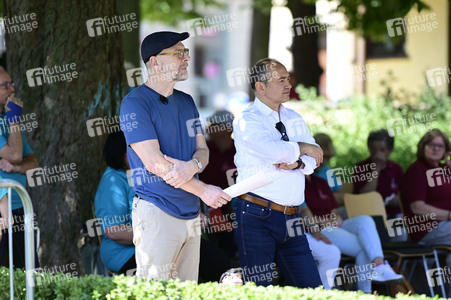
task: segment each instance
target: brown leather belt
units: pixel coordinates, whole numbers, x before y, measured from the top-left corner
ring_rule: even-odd
[[[298,206],[285,206],[277,204],[273,202],[272,201],[269,208],[283,213],[288,215],[292,215],[297,214],[298,210]],[[250,194],[244,194],[239,197],[244,200],[264,207],[268,207],[268,205],[269,201],[249,195]]]

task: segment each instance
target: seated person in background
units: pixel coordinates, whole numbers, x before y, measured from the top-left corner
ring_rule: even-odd
[[[296,80],[296,77],[294,72],[290,72],[289,75],[290,75],[289,80],[291,85],[290,92],[290,96],[289,94],[290,100],[300,100],[299,94],[296,92],[296,88],[298,84]]]
[[[356,164],[354,168],[355,172],[354,174],[365,173],[370,170],[372,174],[374,170],[378,173],[377,179],[372,177],[367,181],[358,181],[354,182],[354,193],[358,194],[376,191],[380,193],[385,201],[387,216],[389,219],[398,217],[402,217],[399,198],[399,193],[401,188],[403,177],[403,171],[401,166],[389,159],[394,147],[394,138],[389,135],[386,129],[382,129],[377,131],[373,131],[368,135],[367,145],[370,153],[370,157],[363,161]],[[371,168],[371,163],[375,163],[375,170]]]
[[[1,241],[3,234],[3,230],[8,228],[8,206],[7,189],[2,188],[1,190],[0,188],[0,215],[1,213],[0,222],[0,241]],[[14,218],[12,218],[11,223],[14,224]],[[1,177],[0,175],[0,179],[4,179]],[[7,231],[5,231],[5,234],[7,234]]]
[[[317,143],[323,150],[324,155],[323,158],[323,163],[315,170],[314,175],[319,177],[327,181],[327,171],[332,169],[327,165],[329,163],[330,159],[336,155],[336,151],[331,138],[327,134],[323,133],[318,133],[314,135],[314,138]],[[337,182],[336,177],[334,173],[332,173],[333,180],[333,186],[329,185],[333,193],[339,207],[343,207],[344,203],[344,193],[343,186]]]
[[[318,218],[320,227],[322,228],[321,233],[329,239],[332,243],[338,247],[343,254],[350,256],[355,257],[357,274],[359,274],[357,282],[357,288],[367,293],[371,292],[371,280],[381,282],[393,282],[402,281],[403,276],[395,273],[387,262],[384,263],[384,259],[380,240],[373,219],[369,216],[364,215],[342,220],[337,210],[338,205],[327,182],[321,178],[314,176],[306,176],[305,197],[308,206],[313,214]]]
[[[234,156],[236,152],[233,139],[231,137],[233,129],[232,123],[234,118],[233,114],[226,110],[221,110],[214,113],[209,119],[209,123],[206,129],[206,133],[208,133],[207,145],[209,150],[209,163],[199,175],[199,179],[205,183],[217,186],[223,189],[227,188],[230,184],[229,180],[233,181],[234,178],[227,178],[228,174],[233,176],[233,169],[237,169],[234,163]],[[230,258],[234,257],[237,253],[237,247],[234,241],[234,235],[231,227],[233,208],[230,202],[216,209],[202,205],[204,213],[208,216],[211,223],[213,230],[210,238],[222,249],[227,252]],[[226,230],[219,231],[221,228]]]
[[[451,145],[449,139],[444,133],[437,129],[433,129],[423,136],[418,144],[417,159],[408,169],[405,176],[402,191],[402,198],[407,218],[412,220],[410,226],[415,226],[416,230],[410,230],[411,241],[424,243],[429,246],[442,244],[451,245]],[[451,268],[449,260],[447,265]]]
[[[299,206],[299,213],[303,224],[306,229],[305,235],[306,235],[313,257],[316,263],[321,280],[325,289],[331,289],[329,282],[334,282],[333,278],[327,278],[327,271],[338,268],[341,260],[341,253],[337,246],[333,245],[329,239],[320,232],[320,226],[315,221],[315,219],[305,202]]]
[[[109,135],[104,146],[104,157],[108,166],[101,178],[95,197],[95,214],[100,223],[103,237],[100,247],[100,253],[102,260],[107,268],[112,271],[117,273],[124,274],[129,270],[136,268],[135,255],[135,248],[133,244],[133,232],[131,222],[131,215],[134,193],[127,180],[126,170],[130,169],[127,155],[126,142],[122,130]]]
[[[237,247],[234,241],[232,218],[233,209],[230,202],[218,208],[212,208],[201,204],[201,210],[203,230],[204,235],[201,241],[201,250],[199,272],[199,283],[209,281],[218,281],[223,273],[227,271],[231,266],[230,259],[237,255]],[[209,151],[209,163],[199,175],[199,179],[205,183],[214,185],[224,189],[230,186],[227,176],[229,170],[233,171],[236,167],[234,163],[234,156],[236,152],[233,139],[231,137],[233,129],[232,124],[234,117],[232,113],[226,110],[219,110],[209,117],[206,132],[208,135],[207,144]]]

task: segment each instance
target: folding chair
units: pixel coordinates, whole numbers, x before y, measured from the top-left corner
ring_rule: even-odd
[[[344,193],[347,193],[352,194],[353,192],[353,184],[352,182],[348,183],[349,182],[345,182],[342,184]]]
[[[429,247],[433,249],[434,258],[439,269],[440,268],[441,268],[439,264],[439,255],[444,255],[446,260],[446,256],[451,253],[451,245],[430,245]],[[402,196],[398,199],[400,200],[400,204],[401,210],[403,215],[412,214],[412,212],[409,204],[402,200]],[[440,287],[442,294],[443,298],[447,298],[447,297],[443,283]],[[438,277],[440,278],[440,282],[442,283],[446,282],[443,279],[443,274],[439,272]],[[433,289],[430,284],[429,287],[431,291],[431,295],[435,295],[433,293]],[[411,241],[411,238],[409,233],[408,238],[408,240]],[[410,233],[410,231],[407,232]]]
[[[382,216],[385,223],[387,220],[387,214],[385,208],[384,202],[382,196],[377,192],[368,192],[370,193],[358,194],[352,194],[346,193],[344,196],[344,202],[347,213],[349,218],[361,215],[378,216]]]
[[[347,213],[349,217],[361,215],[370,215],[375,219],[376,227],[378,231],[384,255],[390,255],[397,258],[397,263],[394,268],[395,272],[401,273],[405,262],[412,259],[422,259],[426,277],[427,280],[428,276],[428,272],[430,271],[425,257],[432,256],[434,259],[437,267],[440,267],[438,259],[433,248],[409,242],[389,242],[390,239],[387,230],[387,216],[382,196],[377,192],[370,192],[368,193],[354,195],[350,194],[345,194],[344,200]],[[410,283],[410,279],[412,278],[412,271],[409,277],[404,276],[404,286],[401,290],[405,290],[404,287],[414,293],[414,289]],[[429,289],[432,297],[434,297],[434,292],[431,286],[429,284]],[[393,293],[396,288],[391,286],[390,289]]]

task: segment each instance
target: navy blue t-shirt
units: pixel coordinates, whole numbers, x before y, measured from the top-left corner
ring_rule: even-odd
[[[176,159],[186,161],[191,160],[196,148],[196,133],[200,133],[197,127],[191,124],[198,124],[199,114],[191,96],[175,89],[172,95],[167,98],[169,103],[165,104],[160,100],[160,94],[143,84],[127,95],[122,101],[120,115],[121,127],[124,132],[127,145],[148,140],[157,139],[162,153]],[[146,170],[141,160],[132,148],[128,146],[128,156],[131,169],[131,180],[134,181],[133,188],[136,194],[146,200],[151,202],[170,215],[182,219],[191,219],[197,217],[200,211],[200,201],[198,197],[181,189],[177,189],[169,185],[160,178]],[[127,126],[127,122],[133,122],[133,126]],[[140,175],[139,181],[132,177]]]

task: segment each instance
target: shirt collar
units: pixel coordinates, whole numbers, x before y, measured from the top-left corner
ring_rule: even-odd
[[[254,101],[254,105],[256,109],[260,111],[263,115],[264,117],[268,117],[273,112],[277,114],[277,112],[276,112],[269,107],[256,97],[255,97]],[[280,113],[281,115],[284,114],[286,108],[285,108],[282,103],[280,106]]]

